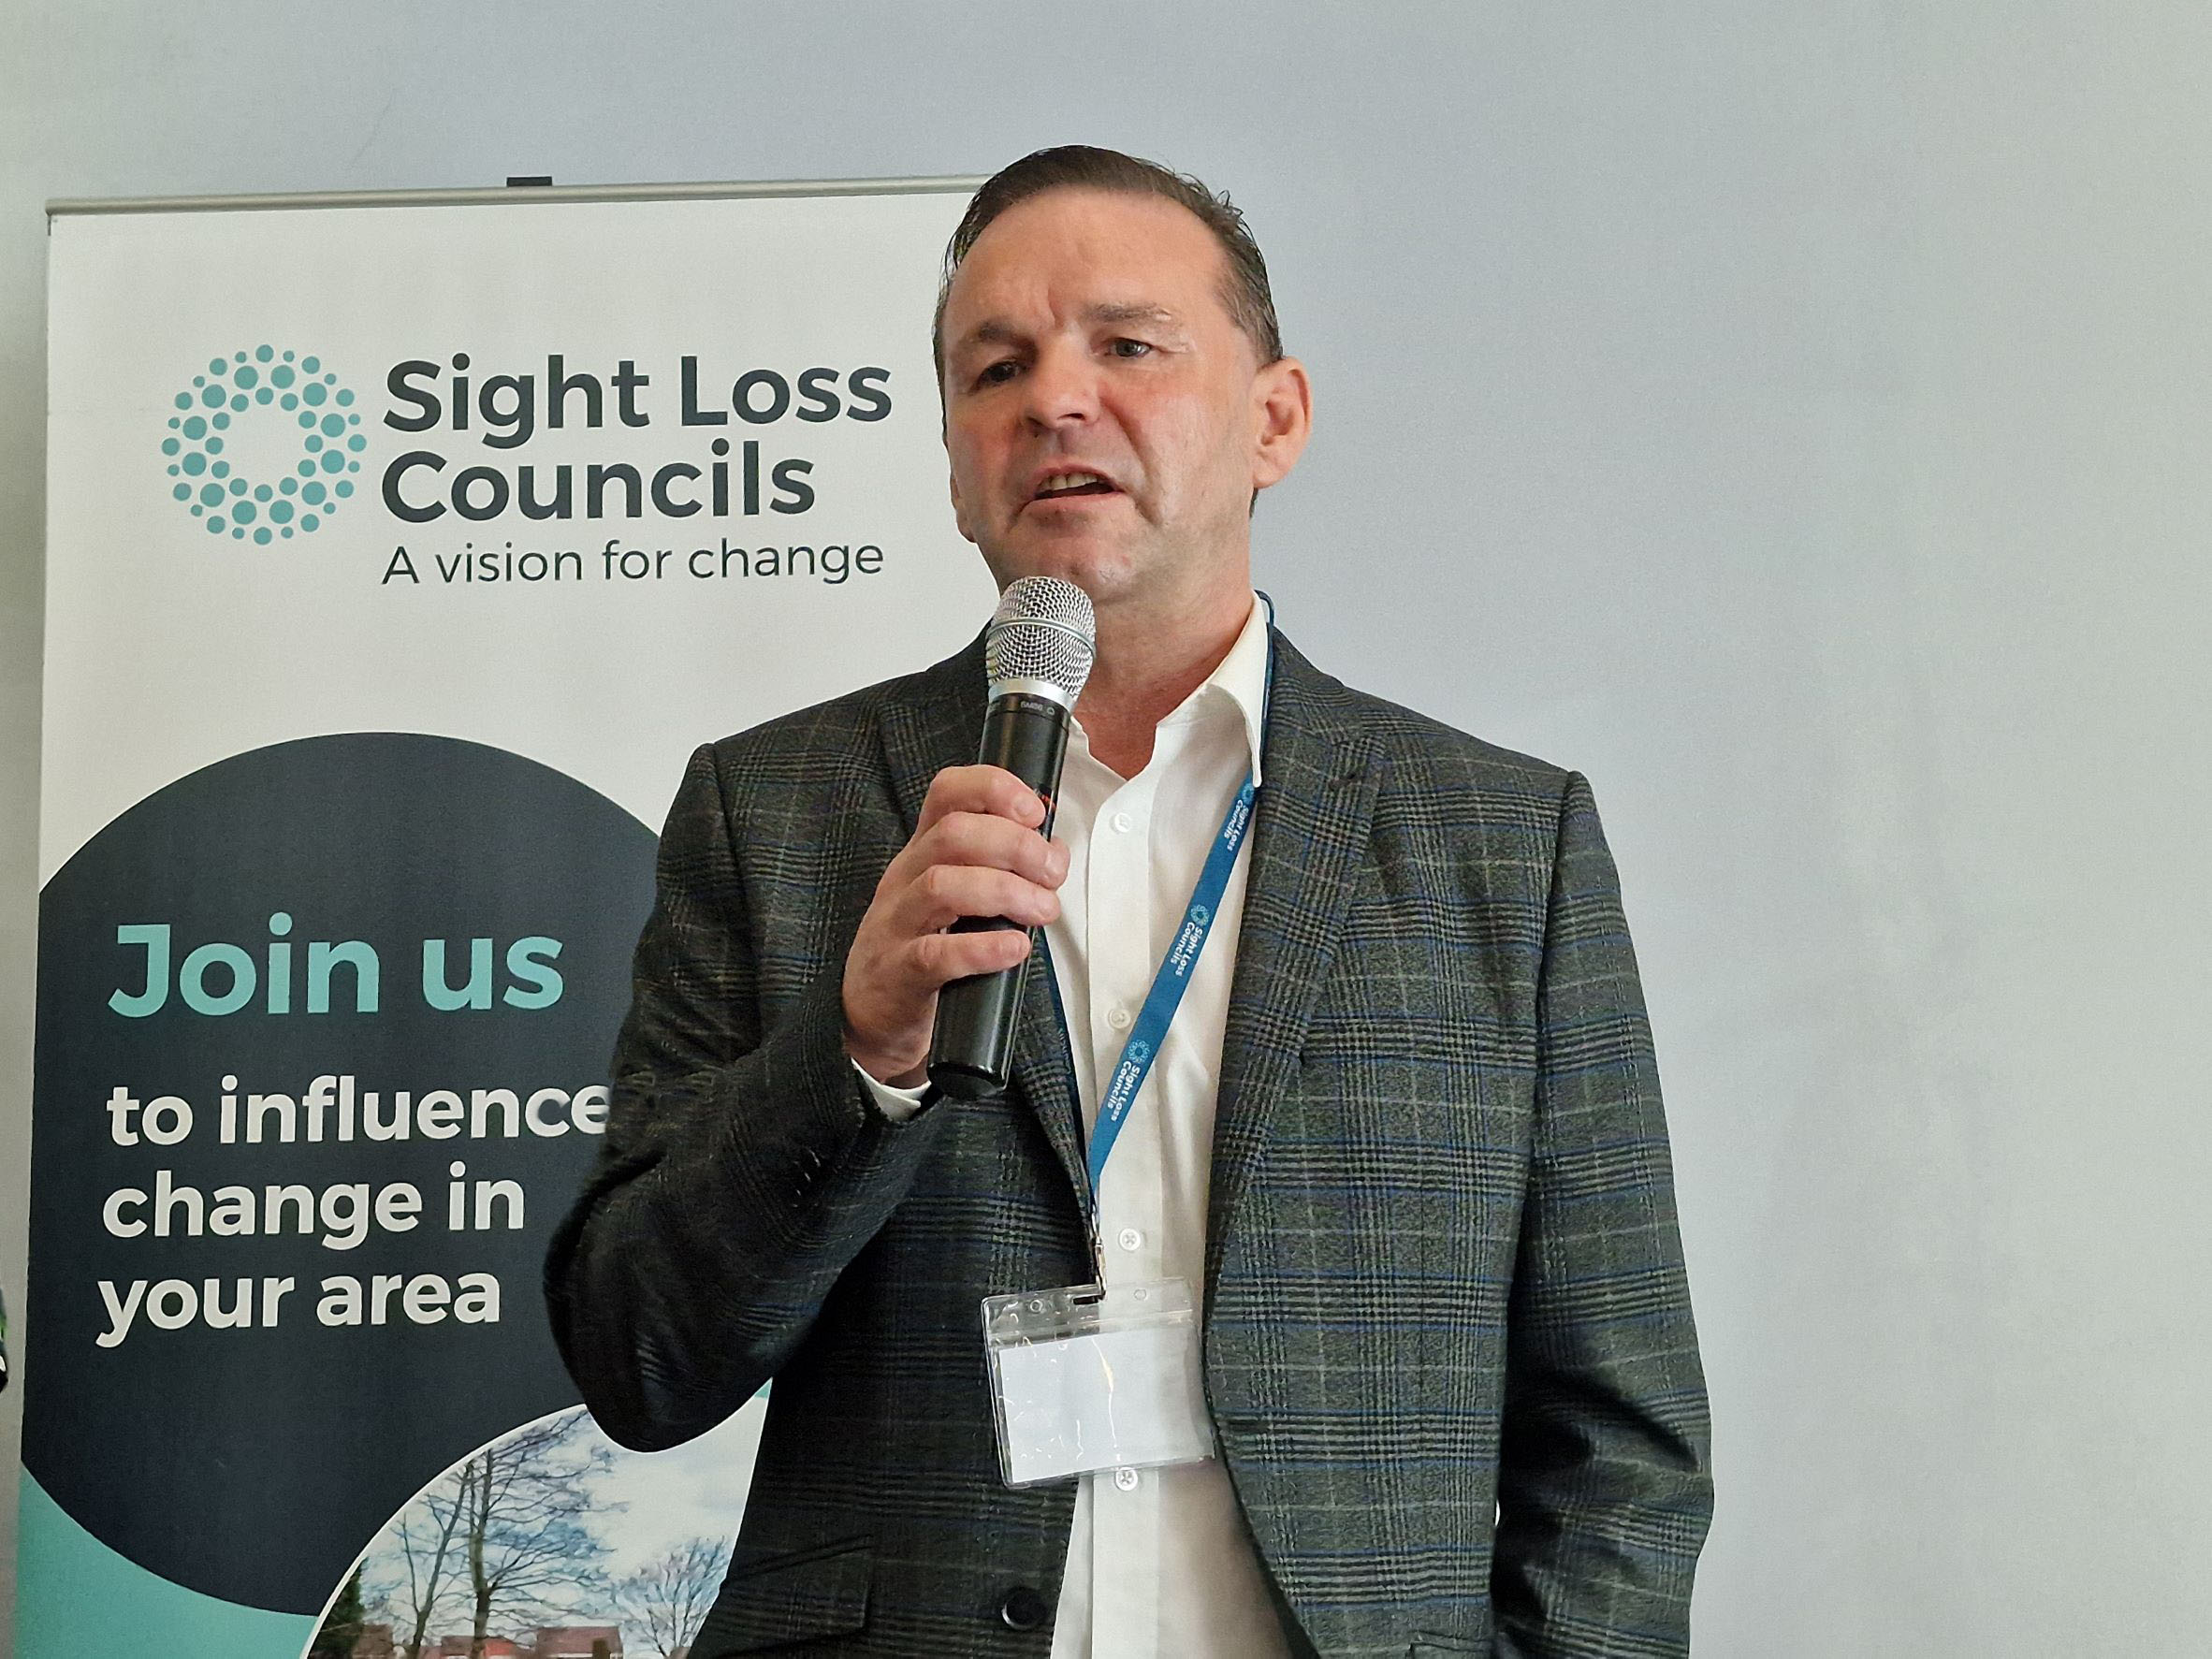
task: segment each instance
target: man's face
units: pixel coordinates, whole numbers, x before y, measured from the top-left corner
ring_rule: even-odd
[[[1023,575],[1052,575],[1077,582],[1101,605],[1128,596],[1186,596],[1223,581],[1245,582],[1250,493],[1286,473],[1303,435],[1303,374],[1296,366],[1299,430],[1285,453],[1277,371],[1261,370],[1252,342],[1232,320],[1221,296],[1227,259],[1209,229],[1182,206],[1150,196],[1066,188],[1025,199],[990,224],[953,276],[943,318],[945,431],[956,519],[1002,586]]]

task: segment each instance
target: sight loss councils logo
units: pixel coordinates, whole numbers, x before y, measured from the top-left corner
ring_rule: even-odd
[[[214,534],[263,544],[316,531],[351,496],[366,442],[354,393],[313,356],[300,358],[266,343],[212,359],[173,400],[176,409],[162,444],[174,496]]]

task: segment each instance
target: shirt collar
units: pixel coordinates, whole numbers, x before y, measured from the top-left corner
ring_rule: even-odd
[[[1202,718],[1210,705],[1226,696],[1241,716],[1246,735],[1254,784],[1260,784],[1272,616],[1268,605],[1254,594],[1244,628],[1212,675],[1160,723],[1164,725]]]

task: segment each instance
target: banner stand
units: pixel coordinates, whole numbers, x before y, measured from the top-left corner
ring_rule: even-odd
[[[646,1458],[612,1447],[582,1413],[546,1331],[538,1267],[605,1127],[608,1060],[651,887],[656,827],[697,744],[947,655],[988,615],[994,589],[948,508],[930,329],[944,245],[977,180],[918,179],[401,192],[50,203],[48,570],[30,1284],[21,1320],[25,1396],[19,1652],[119,1652],[154,1631],[181,1659],[670,1652],[704,1610],[741,1511],[761,1403],[690,1447]]]

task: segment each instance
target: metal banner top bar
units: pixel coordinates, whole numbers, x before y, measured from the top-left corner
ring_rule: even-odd
[[[518,186],[158,197],[55,198],[46,203],[48,217],[161,211],[179,212],[581,202],[600,203],[653,200],[972,193],[985,181],[980,176],[717,182],[565,186]]]

